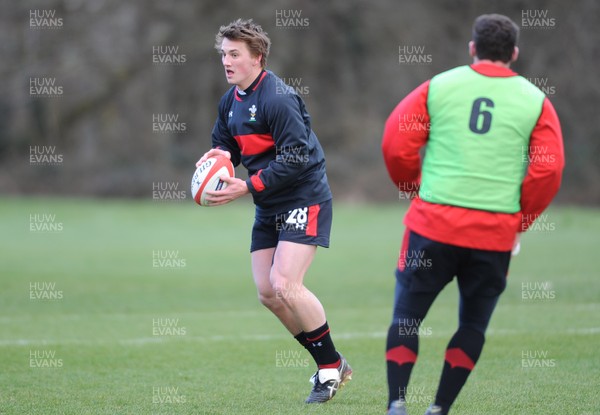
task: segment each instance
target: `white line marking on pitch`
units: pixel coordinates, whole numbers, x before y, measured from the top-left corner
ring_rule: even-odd
[[[266,335],[241,335],[237,336],[225,335],[203,336],[159,336],[124,339],[104,339],[94,340],[72,339],[61,339],[57,340],[53,339],[48,340],[44,339],[22,339],[0,340],[0,347],[5,346],[37,346],[60,345],[86,345],[90,346],[110,344],[131,345],[140,345],[166,343],[171,341],[194,342],[250,341],[267,341],[288,339],[290,336],[285,334],[275,335],[264,334]],[[383,339],[387,336],[387,332],[382,331],[380,332],[363,332],[335,333],[335,338],[347,340],[362,339]],[[593,327],[589,328],[570,329],[562,332],[539,332],[540,335],[546,334],[555,335],[560,333],[582,335],[594,335],[600,333],[600,327]],[[531,331],[502,329],[490,329],[486,332],[488,336],[510,336],[526,334],[532,334]],[[425,337],[449,337],[453,333],[449,331],[442,331],[436,330],[434,333]]]

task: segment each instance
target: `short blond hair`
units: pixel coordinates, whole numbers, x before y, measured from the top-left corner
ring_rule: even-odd
[[[230,40],[245,42],[252,55],[256,57],[261,55],[261,66],[265,69],[270,47],[271,41],[260,25],[254,23],[252,19],[245,20],[238,19],[225,26],[221,26],[215,38],[215,47],[220,53],[223,39],[226,38]]]

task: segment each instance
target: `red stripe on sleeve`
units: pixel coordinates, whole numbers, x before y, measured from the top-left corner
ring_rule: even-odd
[[[318,215],[320,210],[320,206],[319,204],[308,207],[308,220],[306,230],[306,235],[316,237],[318,233]]]
[[[262,169],[255,173],[257,174],[250,176],[250,180],[254,188],[257,192],[261,192],[265,189],[265,185],[259,177],[262,171]]]
[[[273,138],[271,134],[248,134],[246,135],[238,135],[234,137],[241,151],[241,154],[245,156],[258,154],[274,149],[275,146]]]

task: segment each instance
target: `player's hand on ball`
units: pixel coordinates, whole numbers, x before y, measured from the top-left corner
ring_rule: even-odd
[[[231,159],[231,155],[229,151],[218,149],[211,149],[202,156],[196,163],[196,167],[198,167],[203,163],[209,158],[218,155],[222,155],[228,158],[229,159]]]
[[[219,178],[224,182],[227,183],[227,187],[223,190],[213,191],[207,191],[206,201],[210,203],[211,206],[216,206],[228,203],[250,192],[245,181],[238,178],[223,176]]]

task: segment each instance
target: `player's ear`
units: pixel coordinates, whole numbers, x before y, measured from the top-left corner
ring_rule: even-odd
[[[519,48],[516,46],[515,45],[511,58],[511,62],[513,62],[517,61],[519,54]]]
[[[477,57],[476,56],[476,50],[474,41],[470,40],[468,44],[469,56],[473,58]]]

